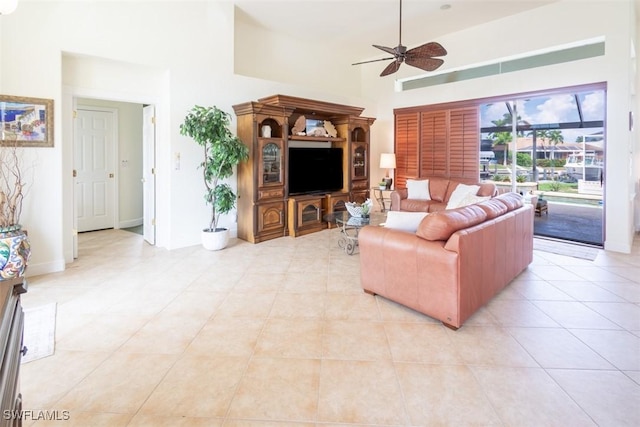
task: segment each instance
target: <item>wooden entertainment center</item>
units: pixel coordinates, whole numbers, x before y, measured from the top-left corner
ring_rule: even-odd
[[[238,120],[237,135],[249,148],[249,160],[238,167],[238,238],[254,243],[288,235],[297,236],[326,229],[329,225],[322,220],[325,214],[345,209],[344,204],[349,201],[363,203],[369,196],[370,127],[376,118],[360,117],[363,108],[283,95],[275,95],[233,106]],[[342,148],[342,187],[326,191],[315,191],[290,193],[291,183],[289,179],[290,163],[289,148]],[[312,132],[309,123],[325,123],[329,130],[335,129],[336,136],[325,136],[307,135]],[[300,124],[305,122],[307,126],[302,129]]]

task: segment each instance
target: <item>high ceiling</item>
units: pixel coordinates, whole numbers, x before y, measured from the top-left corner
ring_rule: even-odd
[[[254,25],[298,39],[339,44],[342,49],[350,49],[354,61],[389,56],[371,46],[373,43],[394,48],[398,43],[399,33],[399,0],[235,0],[238,17]],[[440,36],[552,3],[559,0],[403,0],[402,13],[402,43],[410,48],[429,41],[436,41]]]

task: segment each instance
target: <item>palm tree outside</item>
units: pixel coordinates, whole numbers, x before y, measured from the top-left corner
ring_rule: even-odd
[[[492,140],[492,144],[494,147],[500,145],[504,147],[503,156],[503,165],[506,166],[507,165],[508,151],[508,147],[512,140],[512,132],[493,132],[488,134],[488,137]],[[494,126],[499,127],[510,126],[512,122],[511,119],[511,114],[505,113],[502,119],[493,120],[492,122]]]
[[[564,137],[561,131],[557,130],[548,131],[546,136],[548,141],[551,145],[551,164],[552,180],[555,180],[555,165],[554,152],[557,145],[564,142]]]

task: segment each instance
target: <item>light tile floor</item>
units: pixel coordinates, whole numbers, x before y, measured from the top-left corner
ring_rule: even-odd
[[[80,258],[64,272],[30,278],[29,289],[23,300],[26,307],[57,301],[56,355],[22,365],[21,382],[25,410],[69,411],[69,421],[27,421],[24,425],[103,426],[256,426],[451,426],[474,425],[521,426],[640,426],[640,238],[636,238],[632,255],[600,251],[595,262],[538,251],[531,266],[457,331],[449,330],[434,320],[379,297],[363,293],[359,284],[359,255],[348,256],[337,247],[338,231],[329,230],[294,239],[287,237],[255,245],[234,239],[226,250],[210,253],[197,246],[171,251],[150,247],[136,234],[115,230],[80,234]]]

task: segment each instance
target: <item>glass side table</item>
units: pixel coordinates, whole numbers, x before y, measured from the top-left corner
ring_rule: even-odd
[[[390,209],[391,205],[391,192],[395,190],[391,189],[382,189],[379,187],[372,187],[371,190],[374,197],[376,201],[380,204],[381,208],[381,212],[386,212],[386,210]]]
[[[338,241],[338,246],[343,249],[348,255],[352,255],[358,245],[358,234],[360,229],[368,225],[382,225],[386,219],[386,214],[374,212],[367,218],[352,217],[347,211],[340,211],[334,213],[328,214],[323,217],[324,221],[328,222],[332,222],[336,224],[340,231],[340,237]]]

